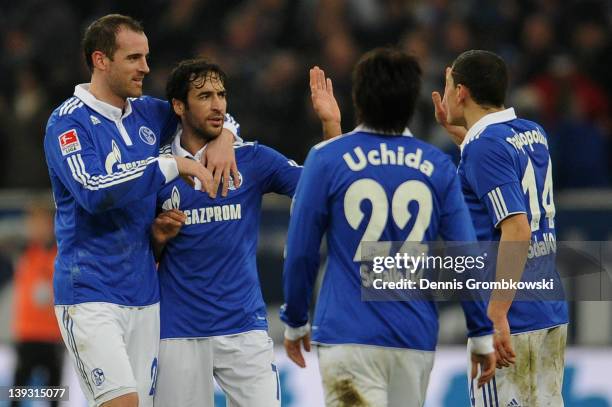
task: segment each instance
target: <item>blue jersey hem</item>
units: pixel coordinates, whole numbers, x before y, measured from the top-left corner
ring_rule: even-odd
[[[511,335],[515,335],[528,333],[537,331],[541,330],[550,329],[560,326],[569,324],[569,320],[565,320],[565,322],[548,323],[541,326],[531,327],[518,330],[511,329]]]
[[[381,348],[389,348],[401,350],[409,350],[425,352],[434,352],[437,350],[435,348],[431,349],[426,349],[418,347],[411,346],[391,345],[373,344],[367,343],[363,343],[356,341],[333,341],[319,340],[313,339],[312,343],[319,346],[349,345],[363,346]]]
[[[88,299],[80,301],[63,302],[57,302],[59,301],[54,302],[54,306],[66,306],[82,304],[87,303],[101,303],[112,304],[120,306],[129,307],[145,307],[157,304],[159,304],[159,299],[155,300],[151,302],[137,303],[132,303],[116,301],[107,298],[105,299]]]
[[[323,337],[323,338],[313,335],[313,339],[312,342],[321,345],[357,345],[390,348],[402,349],[406,350],[407,349],[421,351],[435,352],[435,347],[424,347],[412,345],[395,343],[390,343],[386,344],[380,343],[367,343],[364,341],[354,340],[332,339]]]
[[[197,335],[160,335],[160,340],[185,339],[203,339],[220,336],[225,336],[232,335],[241,334],[254,331],[266,331],[267,333],[268,327],[266,326],[264,327],[252,327],[245,329],[215,332]]]

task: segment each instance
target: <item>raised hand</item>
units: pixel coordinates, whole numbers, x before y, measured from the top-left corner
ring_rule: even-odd
[[[324,71],[317,66],[310,69],[310,81],[311,99],[314,110],[323,125],[324,133],[324,139],[332,138],[341,134],[341,113],[333,92],[333,85],[331,79],[325,77]]]
[[[462,126],[452,125],[447,121],[447,113],[442,100],[441,96],[439,92],[434,91],[432,94],[432,101],[434,106],[435,112],[435,116],[436,122],[446,129],[451,138],[456,145],[460,145],[463,141],[467,132],[466,128]]]

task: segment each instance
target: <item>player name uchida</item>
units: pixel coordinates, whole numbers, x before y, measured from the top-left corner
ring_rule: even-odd
[[[231,204],[227,205],[215,206],[191,209],[187,209],[183,211],[186,216],[185,225],[199,224],[212,222],[234,220],[241,219],[241,204]]]
[[[365,153],[361,147],[355,147],[352,152],[343,153],[343,159],[352,171],[362,171],[368,164],[373,166],[388,165],[395,165],[404,166],[420,170],[423,173],[428,176],[431,176],[434,170],[434,165],[429,161],[423,159],[423,153],[422,149],[418,148],[413,152],[405,152],[404,146],[397,146],[396,149],[389,149],[386,143],[380,143],[379,148],[370,150]]]

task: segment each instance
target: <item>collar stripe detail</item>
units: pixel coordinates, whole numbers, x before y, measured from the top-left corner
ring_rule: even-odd
[[[515,113],[514,108],[509,108],[504,110],[488,114],[484,116],[480,119],[468,130],[464,139],[460,147],[462,152],[464,148],[465,146],[478,137],[486,127],[495,124],[502,123],[516,119],[517,117]]]

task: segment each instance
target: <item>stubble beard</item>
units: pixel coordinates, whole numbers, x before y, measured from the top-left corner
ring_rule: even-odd
[[[222,128],[217,130],[218,129],[208,129],[206,124],[201,124],[196,122],[191,118],[187,119],[187,123],[190,127],[192,129],[192,133],[201,140],[205,142],[211,141],[217,138],[222,132]]]
[[[214,133],[210,132],[198,127],[194,127],[193,130],[194,134],[199,138],[204,141],[207,142],[211,141],[217,138],[220,134],[222,129],[216,133]]]
[[[118,78],[114,75],[112,75],[109,82],[109,86],[114,94],[124,99],[138,97],[142,96],[143,92],[142,87],[139,87],[134,84],[131,77],[129,78],[120,77]]]

